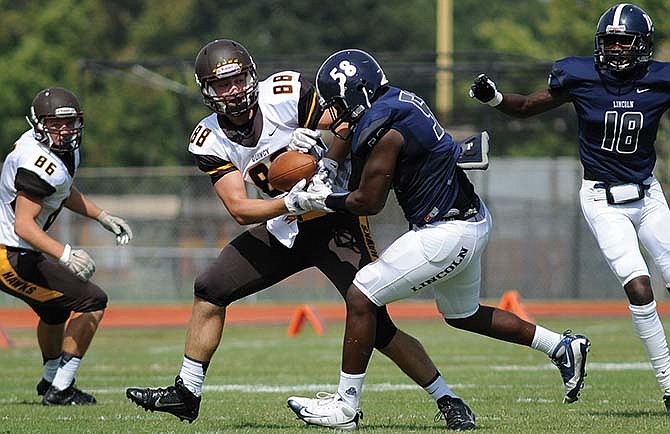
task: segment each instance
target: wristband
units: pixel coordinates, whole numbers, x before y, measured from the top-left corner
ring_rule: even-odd
[[[496,91],[493,99],[492,99],[485,104],[487,104],[492,107],[496,107],[497,106],[502,102],[503,98],[502,92]]]
[[[346,199],[350,193],[348,192],[346,193],[341,193],[331,194],[326,197],[325,202],[326,207],[336,212],[349,212],[346,208]]]
[[[69,261],[71,254],[71,247],[69,244],[65,244],[65,245],[63,253],[59,259],[59,263],[64,264],[65,264]]]

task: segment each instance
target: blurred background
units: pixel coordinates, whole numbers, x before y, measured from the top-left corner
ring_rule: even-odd
[[[466,96],[473,78],[482,71],[490,75],[503,92],[525,93],[544,88],[553,60],[572,55],[592,56],[594,30],[599,17],[614,2],[597,0],[501,0],[486,2],[479,0],[356,0],[316,3],[308,0],[258,0],[246,2],[211,0],[0,0],[0,140],[0,156],[4,158],[27,125],[24,117],[36,92],[54,84],[72,89],[83,102],[86,123],[81,166],[75,184],[101,206],[129,220],[136,237],[128,247],[114,248],[113,237],[97,224],[63,211],[51,233],[57,238],[89,250],[99,266],[93,280],[106,289],[112,302],[162,303],[191,300],[193,279],[243,227],[234,222],[216,197],[208,177],[196,170],[186,148],[195,123],[208,114],[193,79],[193,61],[201,46],[216,38],[233,38],[247,47],[257,63],[260,79],[280,70],[298,70],[312,81],[319,65],[333,50],[356,47],[375,55],[392,84],[413,91],[428,102],[445,127],[457,140],[488,129],[492,143],[490,169],[469,174],[494,215],[494,233],[484,258],[483,297],[495,298],[511,288],[532,299],[623,299],[623,292],[600,254],[580,212],[578,194],[582,172],[577,157],[576,118],[571,104],[532,119],[514,120]],[[272,301],[338,300],[337,292],[317,271],[309,270],[241,303]],[[636,3],[650,14],[656,26],[656,60],[669,60],[670,0],[641,0]],[[383,214],[372,218],[372,228],[380,249],[408,228],[392,196]],[[659,156],[656,172],[668,191],[669,132],[667,115],[656,143]],[[656,270],[651,269],[658,299],[668,298]],[[0,292],[0,305],[20,305],[19,301]],[[418,297],[432,297],[429,290]]]

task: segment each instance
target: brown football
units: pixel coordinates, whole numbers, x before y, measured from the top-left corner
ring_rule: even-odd
[[[290,150],[280,155],[275,159],[271,163],[268,175],[268,179],[272,187],[284,192],[290,191],[293,186],[303,178],[309,183],[317,168],[317,161],[315,157],[309,154],[299,152],[294,150]]]

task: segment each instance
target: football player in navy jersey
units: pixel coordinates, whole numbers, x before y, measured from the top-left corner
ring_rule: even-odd
[[[600,17],[595,35],[594,57],[568,57],[555,62],[550,73],[548,88],[528,95],[502,94],[491,79],[482,73],[475,79],[469,95],[512,116],[526,117],[545,112],[566,103],[572,103],[577,111],[579,132],[579,152],[584,174],[580,195],[582,211],[608,264],[619,280],[628,298],[633,324],[648,354],[658,382],[663,392],[666,410],[670,413],[670,360],[665,334],[657,313],[648,268],[638,246],[641,241],[662,273],[666,286],[670,288],[670,238],[666,235],[670,222],[670,212],[660,184],[652,172],[657,161],[654,146],[661,117],[670,106],[670,63],[652,61],[654,27],[648,13],[631,3],[621,3],[610,8]]]
[[[75,375],[103,316],[108,300],[105,292],[89,280],[95,271],[95,263],[85,250],[74,248],[51,237],[47,231],[64,207],[83,216],[98,220],[102,226],[116,235],[117,244],[127,244],[133,236],[130,227],[123,219],[111,215],[97,206],[74,186],[74,178],[80,163],[80,153],[84,124],[84,115],[77,97],[70,91],[61,87],[49,87],[39,92],[33,100],[27,119],[31,126],[15,143],[13,149],[5,159],[0,180],[0,290],[26,302],[39,317],[37,336],[44,363],[43,376],[36,388],[44,405],[89,405],[97,403],[93,396],[75,387]]]
[[[560,334],[523,320],[510,312],[479,304],[481,277],[481,256],[488,241],[492,220],[489,212],[458,163],[462,149],[438,122],[425,102],[415,94],[389,85],[381,68],[372,56],[362,50],[350,49],[336,52],[324,61],[317,74],[317,92],[334,120],[331,129],[349,142],[351,155],[365,160],[360,182],[352,191],[327,195],[315,208],[336,211],[335,215],[371,215],[382,211],[391,187],[412,229],[396,240],[373,262],[360,269],[346,294],[347,313],[339,387],[335,393],[320,392],[316,398],[290,397],[287,402],[296,415],[306,423],[336,428],[355,429],[360,417],[359,402],[365,374],[374,343],[378,309],[394,301],[407,298],[428,287],[433,287],[438,309],[447,323],[455,327],[510,342],[532,347],[547,354],[560,370],[565,388],[564,402],[575,402],[583,385],[589,340],[582,335]],[[452,390],[437,400],[440,413],[450,430],[475,429],[475,417],[471,410]],[[336,130],[346,122],[347,129]]]
[[[316,153],[319,134],[315,127],[327,128],[332,118],[318,106],[315,89],[299,72],[289,71],[278,72],[261,81],[257,77],[256,66],[245,47],[233,40],[219,39],[206,44],[196,56],[195,74],[205,105],[213,112],[199,122],[190,138],[189,149],[200,169],[210,177],[214,190],[233,218],[242,225],[254,225],[230,242],[194,282],[194,300],[181,368],[174,384],[165,388],[129,388],[126,393],[130,400],[147,410],[168,412],[183,420],[193,421],[198,417],[205,374],[221,339],[228,304],[263,290],[302,270],[315,266],[329,279],[343,296],[359,268],[377,258],[367,218],[305,211],[304,203],[320,197],[320,193],[303,192],[304,180],[285,195],[268,183],[268,170],[274,158],[289,149]],[[418,340],[397,329],[382,306],[374,345],[432,396],[449,389],[444,380]],[[350,172],[347,167],[322,158],[316,178],[336,189],[341,182],[345,188]],[[247,186],[257,191],[260,198],[247,194]]]

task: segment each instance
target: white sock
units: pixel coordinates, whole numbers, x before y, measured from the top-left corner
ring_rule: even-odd
[[[450,388],[446,383],[441,375],[438,373],[433,381],[427,386],[423,387],[426,392],[436,401],[440,398],[446,395],[452,397],[459,398]]]
[[[61,358],[61,354],[55,358],[51,359],[45,359],[43,368],[43,377],[47,382],[52,382],[56,374],[60,364]]]
[[[340,380],[338,388],[338,393],[344,401],[355,409],[359,409],[360,397],[366,373],[358,374],[349,374],[341,371],[340,376]]]
[[[629,305],[635,330],[638,336],[641,340],[646,350],[660,387],[665,394],[670,393],[670,358],[665,333],[656,310],[656,301],[643,306]]]
[[[65,390],[71,385],[81,362],[81,358],[67,353],[63,353],[60,365],[52,381],[52,385],[59,390]]]
[[[179,375],[183,381],[185,387],[189,389],[194,395],[198,397],[202,395],[202,387],[205,377],[207,368],[209,364],[208,362],[203,362],[192,359],[184,355],[181,370]]]
[[[544,353],[551,357],[554,351],[559,344],[563,337],[562,335],[547,329],[536,324],[536,328],[531,347]]]

